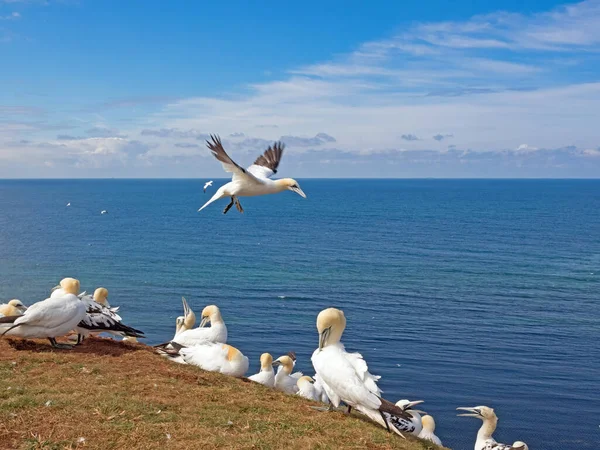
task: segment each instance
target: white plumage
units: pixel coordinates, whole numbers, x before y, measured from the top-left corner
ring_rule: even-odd
[[[207,371],[218,372],[227,375],[238,377],[244,376],[248,369],[249,365],[248,357],[245,356],[236,348],[226,344],[216,343],[205,343],[205,344],[187,348],[180,348],[179,353],[185,363],[197,366]]]
[[[498,443],[493,437],[493,434],[497,426],[498,419],[493,409],[486,406],[479,406],[475,407],[461,407],[456,410],[468,411],[465,413],[459,414],[459,416],[468,417],[473,417],[481,419],[483,423],[478,432],[474,448],[474,450],[527,450],[527,445],[520,441],[516,441],[514,445]]]
[[[316,402],[320,402],[321,400],[320,392],[315,388],[314,381],[311,377],[307,376],[301,376],[297,381],[297,385],[298,389],[297,394],[302,397]]]
[[[249,377],[249,380],[263,385],[272,388],[275,386],[275,376],[273,366],[273,360],[272,356],[268,353],[263,353],[260,358],[261,366],[260,371],[256,374]]]
[[[220,140],[217,136],[211,136],[212,142],[207,142],[208,147],[216,158],[221,162],[225,171],[233,174],[232,181],[220,187],[210,200],[203,205],[198,211],[202,210],[214,201],[227,197],[232,199],[223,212],[225,215],[234,204],[239,212],[243,214],[243,209],[237,197],[268,195],[290,190],[305,198],[306,196],[295,180],[288,178],[273,180],[269,178],[276,173],[284,148],[284,144],[277,142],[266,150],[263,155],[259,156],[251,166],[245,169],[233,161],[225,151]]]
[[[222,318],[219,308],[215,305],[209,305],[203,309],[201,322],[199,327],[194,329],[186,329],[176,334],[172,341],[184,347],[191,347],[204,344],[208,342],[217,343],[227,343],[227,328]],[[210,323],[210,328],[204,326]],[[186,302],[184,298],[184,311]]]
[[[427,440],[437,445],[442,446],[442,442],[435,434],[435,422],[432,416],[428,415],[424,415],[421,419],[422,425],[422,429],[418,435],[418,437],[422,439]]]
[[[291,373],[295,365],[295,361],[290,356],[286,355],[280,357],[275,360],[274,364],[280,366],[275,377],[275,388],[288,394],[294,394],[298,391],[297,380],[304,375],[300,372]]]

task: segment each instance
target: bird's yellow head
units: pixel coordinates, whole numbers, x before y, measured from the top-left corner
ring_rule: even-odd
[[[17,299],[13,299],[9,301],[8,304],[9,305],[16,308],[22,308],[27,309],[23,303],[19,300]]]
[[[108,291],[106,288],[100,287],[95,290],[93,297],[96,302],[102,304],[102,305],[106,305],[108,295]]]
[[[294,363],[291,357],[287,355],[285,355],[276,359],[273,363],[274,366],[281,365],[285,373],[289,375],[292,371],[294,367]]]
[[[479,406],[475,407],[460,407],[456,410],[467,411],[467,413],[458,414],[459,416],[468,417],[474,417],[478,418],[482,420],[486,420],[490,421],[497,422],[497,417],[493,409],[486,406]]]
[[[268,353],[263,353],[260,358],[261,368],[261,370],[268,370],[272,368],[273,360],[272,355]]]
[[[326,346],[335,344],[339,342],[346,326],[346,319],[342,310],[334,308],[329,308],[320,312],[317,318],[317,327],[319,334],[319,350],[322,350]]]
[[[72,278],[67,277],[67,278],[62,279],[60,283],[60,287],[67,293],[69,294],[78,295],[80,290],[80,284],[79,280]]]
[[[185,297],[182,297],[182,300],[184,312],[184,317],[182,317],[182,322],[180,327],[180,331],[192,329],[196,321],[196,317],[194,312],[189,306]]]
[[[422,428],[425,430],[432,432],[435,430],[435,422],[432,416],[428,415],[426,415],[421,418],[422,422]]]
[[[299,185],[297,181],[291,178],[284,178],[275,181],[279,187],[283,190],[289,190],[294,192],[301,196],[301,197],[306,198],[306,194],[302,190]]]
[[[222,319],[219,308],[215,305],[209,305],[204,308],[202,312],[200,327],[204,327],[208,323],[214,324],[216,322],[222,322]]]

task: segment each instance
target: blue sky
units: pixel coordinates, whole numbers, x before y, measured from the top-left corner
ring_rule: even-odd
[[[247,165],[274,140],[281,139],[288,145],[280,174],[298,177],[600,177],[600,128],[597,124],[600,107],[600,0],[571,3],[544,1],[428,1],[262,2],[260,7],[241,2],[47,0],[0,0],[0,177],[215,177],[224,175],[203,144],[207,133],[220,133],[233,158]]]

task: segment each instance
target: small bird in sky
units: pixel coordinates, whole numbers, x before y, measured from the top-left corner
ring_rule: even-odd
[[[207,188],[212,186],[213,182],[211,179],[210,181],[206,182],[203,189],[204,193],[206,193]]]

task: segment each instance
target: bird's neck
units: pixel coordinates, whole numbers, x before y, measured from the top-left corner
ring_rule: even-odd
[[[262,366],[261,367],[261,372],[269,372],[273,373],[273,366],[270,364]]]
[[[484,441],[492,438],[492,436],[496,428],[497,424],[497,420],[489,419],[485,419],[477,434],[477,441]]]
[[[224,324],[223,320],[220,314],[221,313],[216,313],[212,315],[210,319],[211,325],[211,327],[216,325],[220,325]]]

